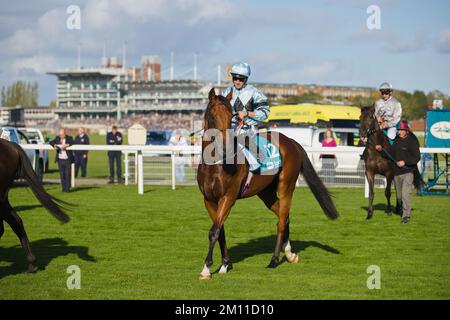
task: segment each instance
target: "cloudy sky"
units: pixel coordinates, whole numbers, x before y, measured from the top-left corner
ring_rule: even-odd
[[[79,1],[52,0],[0,0],[0,87],[16,80],[38,81],[40,88],[39,104],[48,104],[56,95],[56,78],[45,72],[77,65],[77,48],[81,42],[81,66],[86,67],[98,67],[105,46],[108,56],[121,56],[123,43],[127,48],[127,66],[138,66],[142,55],[160,55],[162,62],[163,78],[169,78],[170,51],[175,53],[175,78],[188,78],[192,76],[193,56],[197,52],[199,78],[203,80],[216,80],[216,65],[242,60],[249,62],[253,68],[252,80],[260,82],[309,83],[336,85],[355,85],[376,87],[383,81],[393,82],[394,87],[410,91],[417,89],[427,91],[438,89],[450,95],[450,1],[342,0],[304,1],[226,0],[86,0]],[[81,11],[81,28],[72,30],[67,27],[67,7],[77,5]],[[366,11],[371,4],[380,7],[380,29],[369,30],[366,23],[371,14]]]

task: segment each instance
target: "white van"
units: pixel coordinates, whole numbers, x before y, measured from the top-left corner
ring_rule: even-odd
[[[322,147],[322,141],[328,128],[312,126],[298,127],[293,126],[285,127],[280,126],[280,127],[271,128],[271,131],[277,131],[291,138],[304,147]],[[331,128],[334,140],[338,146],[358,146],[359,136],[359,130],[356,128]],[[352,153],[336,154],[337,165],[335,170],[346,171],[357,170],[360,159],[360,154]],[[317,170],[320,170],[322,166],[322,162],[319,153],[308,154],[314,166]],[[363,149],[361,149],[362,154]]]
[[[15,127],[9,126],[0,127],[0,132],[6,131],[9,137],[9,141],[15,142],[20,145],[25,144],[31,144],[31,141],[29,139],[22,131]],[[30,161],[32,166],[40,180],[42,181],[43,177],[43,158],[41,158],[39,153],[34,150],[27,149],[24,150],[28,157]],[[38,169],[36,172],[36,164],[38,164]]]
[[[46,142],[42,133],[39,128],[22,127],[18,129],[23,132],[27,137],[32,144],[42,144],[42,145],[46,144]],[[42,160],[43,160],[44,168],[44,172],[49,172],[49,151],[47,150],[41,149],[43,150],[39,150],[39,155]]]

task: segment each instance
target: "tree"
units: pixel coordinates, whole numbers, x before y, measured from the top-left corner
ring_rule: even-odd
[[[1,105],[8,107],[14,107],[18,105],[25,107],[37,107],[38,103],[38,82],[32,82],[34,83],[29,82],[17,81],[6,87],[2,86],[1,97]]]
[[[299,96],[290,96],[284,99],[279,99],[279,103],[284,104],[290,104],[311,103],[315,103],[323,99],[322,95],[315,93],[311,91],[309,91]]]
[[[51,100],[49,104],[49,108],[53,108],[53,109],[57,107],[57,101],[53,99],[54,100]]]
[[[347,100],[352,104],[356,106],[371,106],[374,102],[374,98],[373,100],[372,96],[368,97],[364,97],[360,95],[352,97],[347,98],[349,99]]]
[[[427,102],[427,97],[423,91],[419,91],[417,90],[413,92],[411,103],[411,119],[417,119],[424,118],[427,108],[428,103]]]

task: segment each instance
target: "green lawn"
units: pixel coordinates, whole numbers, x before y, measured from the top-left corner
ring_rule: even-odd
[[[277,269],[265,269],[274,250],[276,219],[257,198],[238,201],[226,224],[226,233],[234,268],[228,275],[214,274],[211,281],[199,281],[198,276],[202,268],[208,245],[207,236],[211,223],[202,202],[202,196],[196,187],[180,187],[173,191],[167,186],[146,187],[144,196],[137,195],[136,186],[107,185],[103,186],[83,186],[68,194],[61,194],[59,186],[48,186],[48,192],[78,205],[69,213],[73,221],[63,226],[41,207],[28,188],[15,188],[10,193],[11,202],[23,219],[40,268],[35,275],[25,274],[26,265],[23,251],[9,226],[5,225],[5,233],[0,242],[0,298],[7,299],[273,299],[450,299],[450,228],[449,199],[445,197],[413,197],[412,203],[414,208],[410,225],[401,225],[398,216],[388,216],[382,211],[383,193],[379,190],[376,195],[377,210],[372,221],[365,221],[367,202],[361,189],[333,189],[334,198],[341,216],[337,221],[327,220],[307,188],[297,188],[294,198],[291,219],[291,240],[294,251],[299,253],[301,263],[291,264],[284,261]],[[371,264],[381,267],[381,290],[369,290],[365,284],[369,275],[366,270]],[[69,290],[66,286],[69,265],[78,265],[81,269],[81,290]],[[220,249],[216,246],[213,272],[220,266]]]

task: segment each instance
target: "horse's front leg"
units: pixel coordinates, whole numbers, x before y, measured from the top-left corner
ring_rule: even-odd
[[[210,268],[213,263],[213,251],[215,244],[219,238],[222,229],[226,219],[236,198],[225,197],[220,200],[216,210],[215,210],[215,205],[205,200],[205,205],[213,221],[213,224],[209,232],[209,248],[202,272],[200,274],[200,279],[211,279],[211,275]]]

